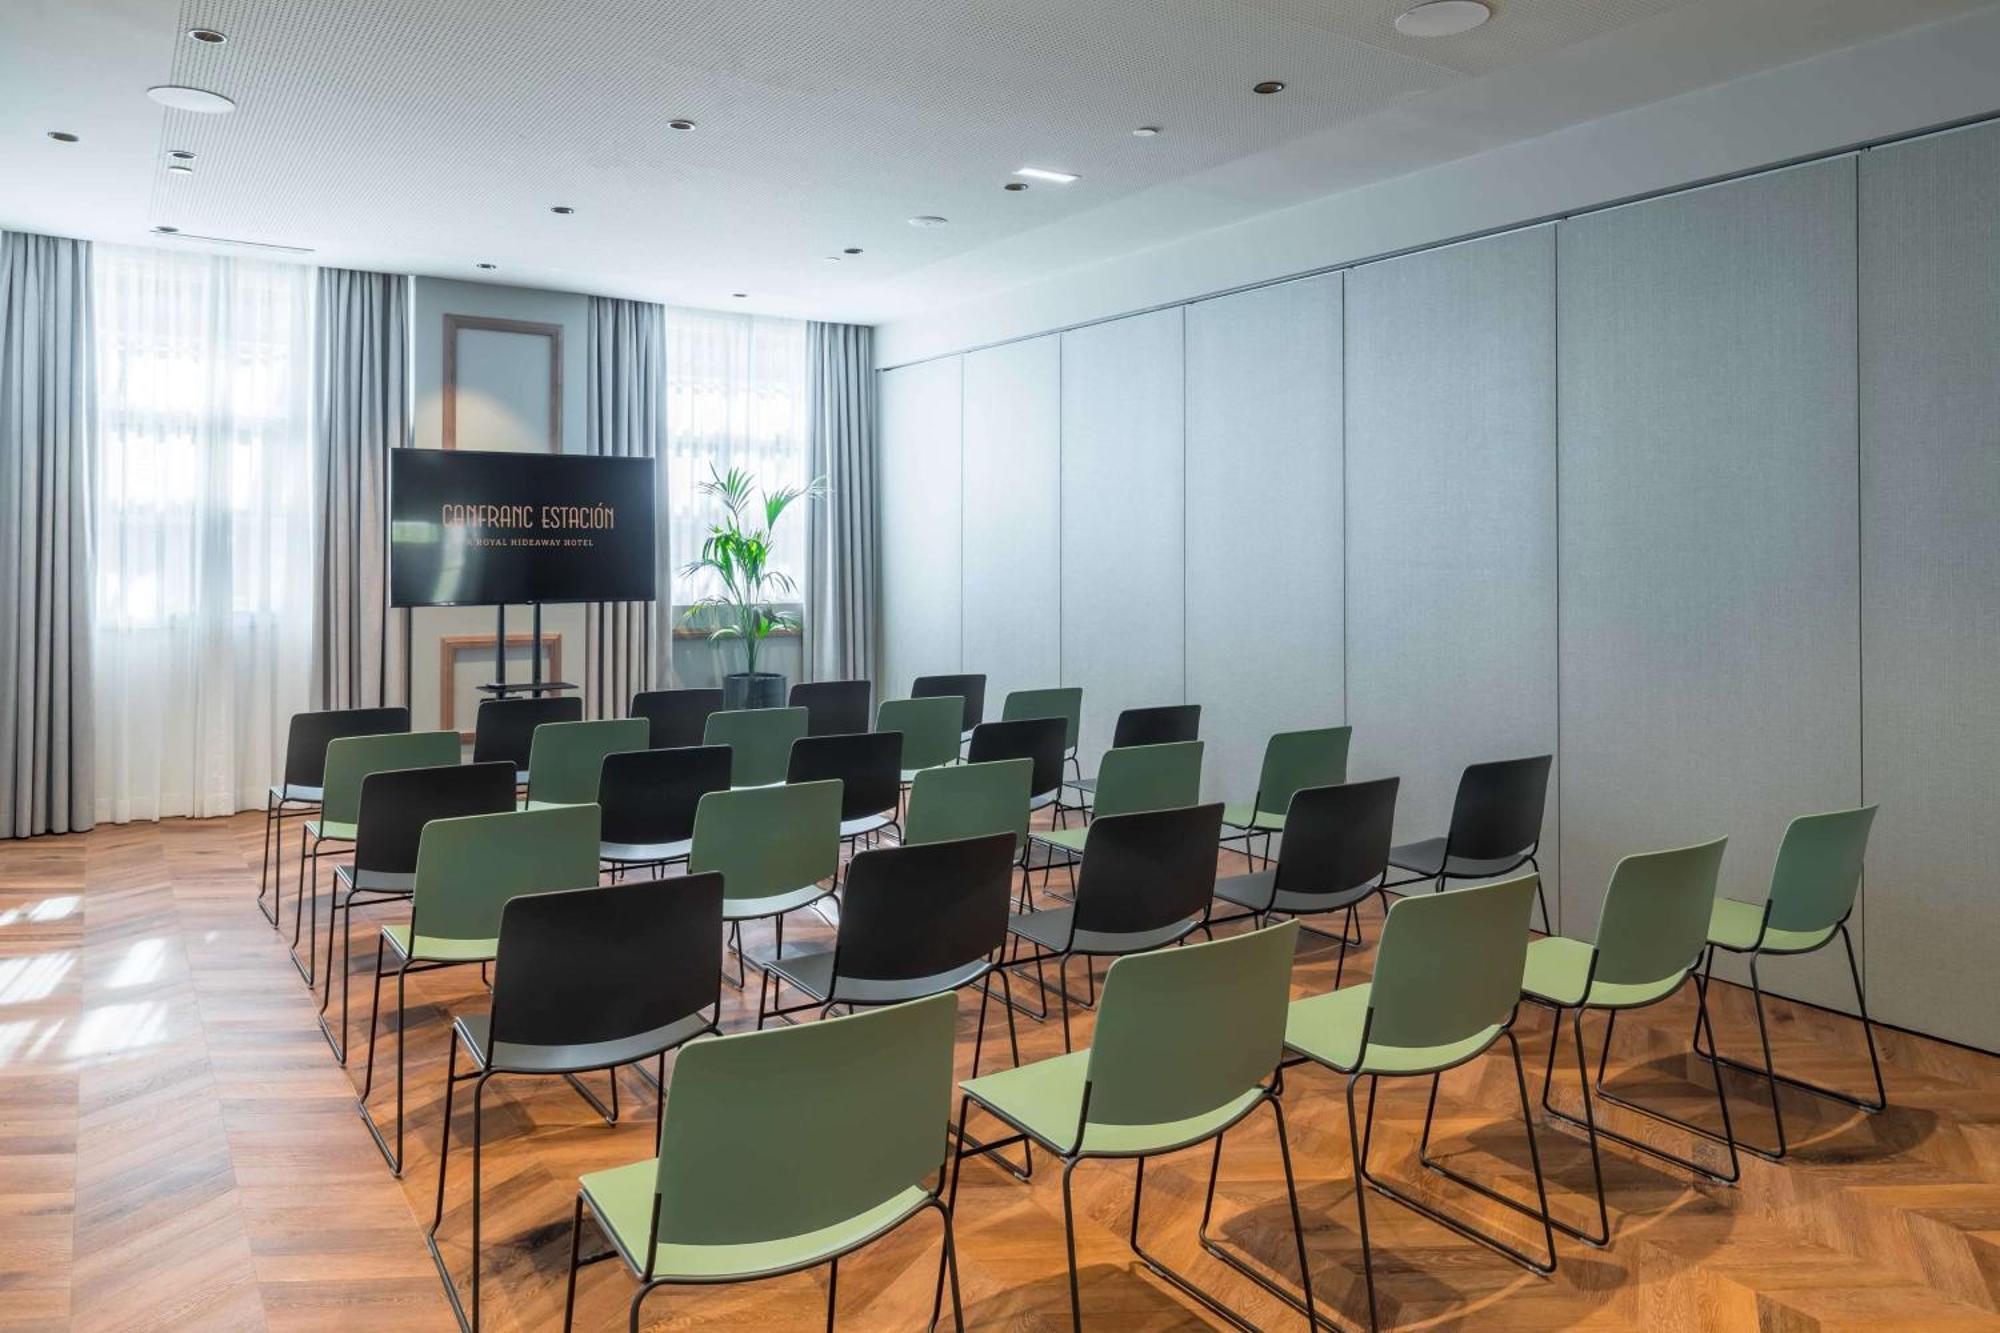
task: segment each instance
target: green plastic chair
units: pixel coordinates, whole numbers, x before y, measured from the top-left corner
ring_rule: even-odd
[[[1541,1275],[1555,1267],[1553,1234],[1518,1043],[1511,1029],[1520,996],[1537,877],[1525,875],[1500,882],[1396,901],[1386,916],[1371,980],[1291,1003],[1285,1045],[1297,1055],[1345,1076],[1351,1159],[1358,1179],[1388,1197]],[[1477,1192],[1527,1212],[1543,1224],[1546,1258],[1533,1257],[1496,1236],[1434,1208],[1370,1172],[1366,1161],[1379,1078],[1429,1076],[1432,1084],[1424,1134],[1427,1142],[1441,1073],[1475,1059],[1504,1038],[1511,1052],[1539,1205],[1534,1211],[1482,1185]],[[1371,1329],[1378,1323],[1364,1190],[1355,1189]],[[1243,1272],[1299,1309],[1303,1304],[1247,1267]],[[1370,1083],[1366,1116],[1356,1108],[1355,1091],[1364,1078]]]
[[[1077,1165],[1091,1158],[1137,1158],[1129,1244],[1154,1273],[1237,1327],[1251,1327],[1235,1312],[1145,1251],[1139,1239],[1145,1161],[1206,1142],[1216,1141],[1203,1229],[1213,1206],[1223,1136],[1263,1105],[1275,1118],[1307,1313],[1313,1299],[1283,1111],[1277,1095],[1297,923],[1288,922],[1222,940],[1119,958],[1107,973],[1092,1047],[962,1083],[950,1197],[954,1201],[964,1160],[1022,1144],[1028,1166],[1012,1173],[1025,1180],[1037,1144],[1061,1159],[1071,1307],[1075,1328],[1082,1327],[1071,1180]],[[988,1143],[966,1138],[966,1123],[975,1105],[1014,1131]]]
[[[902,738],[902,780],[908,784],[923,770],[956,763],[960,754],[963,701],[959,696],[934,696],[925,698],[886,700],[878,706],[876,724],[877,732],[901,732]]]
[[[395,1175],[402,1172],[404,1127],[406,978],[410,971],[457,965],[490,963],[496,955],[501,916],[507,902],[518,895],[595,886],[598,882],[599,807],[589,804],[435,820],[423,826],[408,922],[383,926],[378,941],[367,1062],[358,1110]],[[396,1113],[393,1150],[369,1109],[384,977],[392,954],[396,984]]]
[[[1076,752],[1079,734],[1083,693],[1080,687],[1057,688],[1010,691],[1005,698],[1000,721],[1011,721],[1047,717],[1062,717],[1066,724],[1065,757],[1074,767],[1077,762]]]
[[[1596,1139],[1603,1136],[1721,1183],[1734,1183],[1740,1175],[1726,1095],[1718,1070],[1715,1089],[1723,1127],[1722,1134],[1603,1093],[1601,1055],[1599,1095],[1729,1146],[1728,1174],[1596,1125],[1582,1032],[1583,1010],[1601,1010],[1608,1014],[1604,1052],[1608,1055],[1611,1030],[1620,1011],[1655,1005],[1676,993],[1692,977],[1696,980],[1698,1026],[1709,1030],[1705,985],[1698,976],[1726,838],[1693,846],[1626,856],[1615,867],[1603,901],[1594,943],[1556,936],[1533,940],[1528,946],[1522,990],[1526,998],[1555,1011],[1541,1097],[1549,1116],[1585,1131],[1590,1145],[1599,1216],[1599,1228],[1593,1235],[1555,1218],[1554,1226],[1594,1246],[1609,1243],[1609,1221]],[[1551,1106],[1549,1094],[1564,1014],[1570,1013],[1584,1117],[1579,1120]]]
[[[1033,761],[1023,758],[930,768],[920,771],[912,784],[902,841],[907,844],[933,843],[1006,832],[1015,834],[1017,854],[1026,848]]]
[[[955,1323],[963,1329],[950,1207],[939,1198],[946,1155],[957,1003],[946,994],[810,1024],[696,1040],[681,1048],[667,1092],[657,1157],[581,1176],[574,1217],[564,1327],[572,1328],[578,1267],[618,1256],[641,1285],[630,1300],[629,1323],[636,1330],[645,1298],[662,1285],[746,1282],[828,1265],[827,1328],[834,1328],[839,1259],[898,1228],[921,1211],[936,1210],[944,1227],[939,1284],[949,1274]],[[613,1248],[588,1258],[580,1256],[585,1209]]]
[[[784,782],[793,742],[808,734],[809,709],[787,708],[720,710],[710,714],[704,728],[704,745],[729,745],[732,750],[732,783],[737,788],[771,785]]]
[[[1092,818],[1186,807],[1200,803],[1200,781],[1204,744],[1199,740],[1108,749],[1099,768]],[[1082,856],[1090,825],[1036,831],[1034,841],[1068,853],[1073,858]]]
[[[1874,1115],[1887,1107],[1886,1091],[1848,924],[1860,887],[1867,844],[1877,806],[1849,810],[1802,816],[1790,823],[1776,857],[1768,899],[1761,905],[1717,897],[1710,918],[1703,986],[1711,979],[1716,949],[1747,955],[1763,1060],[1760,1067],[1718,1055],[1711,1030],[1704,1050],[1699,1027],[1693,1040],[1696,1055],[1762,1078],[1767,1084],[1778,1140],[1774,1151],[1745,1142],[1742,1147],[1768,1160],[1782,1160],[1788,1151],[1777,1086],[1781,1083]],[[1759,968],[1762,957],[1806,954],[1826,946],[1837,934],[1844,946],[1875,1086],[1873,1102],[1774,1071]]]
[[[830,886],[839,866],[842,783],[838,779],[706,793],[698,802],[687,873],[721,872],[724,877],[724,919],[730,926],[730,946],[740,962],[736,984],[740,989],[748,977],[740,927],[744,921],[771,918],[775,925],[775,952],[783,953],[783,916],[834,895]]]
[[[1253,834],[1264,834],[1263,864],[1268,865],[1271,835],[1282,832],[1292,797],[1299,790],[1345,784],[1352,728],[1346,725],[1273,734],[1268,740],[1261,765],[1258,787],[1252,801],[1225,804],[1223,841],[1243,840],[1247,856]]]
[[[649,749],[650,723],[641,717],[540,724],[536,727],[531,741],[527,808],[536,809],[559,805],[596,803],[604,758],[609,754]]]

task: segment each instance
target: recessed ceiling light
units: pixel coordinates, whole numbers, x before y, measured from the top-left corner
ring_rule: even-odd
[[[846,255],[853,256],[863,254],[862,247],[847,247],[842,251]]]
[[[1481,26],[1491,17],[1491,9],[1479,0],[1433,0],[1408,10],[1395,19],[1395,28],[1404,35],[1415,37],[1446,37],[1460,34]]]
[[[178,227],[164,226],[156,226],[151,229],[155,234],[170,235],[176,234],[180,231]]]
[[[79,136],[73,133],[60,131],[47,131],[47,137],[57,142],[67,144],[79,142]]]
[[[842,262],[842,256],[838,255],[828,255],[824,257],[824,262],[833,263],[838,263]]]
[[[1134,137],[1149,138],[1158,136],[1161,132],[1158,126],[1142,126],[1132,130],[1131,133]]]
[[[1029,188],[1028,183],[1016,181],[1003,184],[1003,189],[1010,192],[1018,192],[1025,191]]]
[[[477,262],[476,267],[481,270],[494,270],[497,266],[490,262]]]
[[[182,162],[191,162],[196,160],[197,154],[191,150],[181,149],[167,151],[167,156],[171,159]]]
[[[186,34],[188,38],[196,42],[209,45],[220,45],[228,40],[225,34],[215,29],[202,27],[196,27],[188,30]]]
[[[1069,184],[1081,178],[1077,174],[1034,167],[1023,167],[1016,170],[1015,175],[1026,177],[1030,179],[1060,184]]]
[[[1262,95],[1272,95],[1284,91],[1286,86],[1282,81],[1267,80],[1253,86],[1253,92]]]
[[[166,169],[169,173],[180,175],[192,175],[194,171],[193,166],[183,162],[169,163]]]
[[[693,131],[696,127],[696,123],[691,120],[683,118],[677,118],[668,123],[670,129],[678,131]]]
[[[749,293],[743,292],[732,292],[732,297],[736,299],[747,299]]]
[[[237,103],[224,95],[207,90],[178,85],[159,85],[147,89],[148,96],[156,102],[169,108],[205,114],[218,114],[233,111]]]
[[[554,214],[567,216],[572,214],[576,211],[572,206],[561,205],[557,206],[552,206],[550,210]]]
[[[918,215],[908,219],[908,224],[913,227],[924,228],[931,228],[946,225],[949,220],[941,216],[933,215]]]

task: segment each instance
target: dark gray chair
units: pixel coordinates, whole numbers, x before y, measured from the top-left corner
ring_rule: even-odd
[[[1198,738],[1201,707],[1193,703],[1127,709],[1121,710],[1115,723],[1111,748],[1190,741]],[[1064,785],[1087,796],[1097,788],[1097,778],[1075,778]],[[1068,809],[1083,809],[1083,804],[1065,804]]]
[[[629,716],[644,718],[649,722],[651,747],[660,749],[702,745],[707,716],[724,708],[724,691],[719,688],[687,688],[638,692],[633,696]]]
[[[785,780],[788,785],[836,779],[842,782],[840,835],[847,843],[898,825],[901,790],[902,734],[898,732],[865,732],[800,738],[792,743]]]
[[[960,697],[963,702],[962,732],[968,739],[972,731],[984,721],[984,706],[987,678],[984,674],[925,675],[915,678],[910,694],[911,698],[942,697]]]
[[[1388,882],[1388,888],[1431,880],[1435,891],[1441,891],[1449,879],[1483,879],[1506,875],[1525,865],[1537,871],[1536,892],[1545,934],[1552,928],[1537,861],[1552,756],[1542,755],[1469,765],[1462,773],[1447,834],[1391,848],[1389,864],[1410,874],[1405,878]]]
[[[728,791],[731,785],[732,747],[694,745],[609,754],[603,761],[599,786],[599,802],[602,812],[599,858],[618,875],[636,866],[659,868],[686,859],[691,849],[695,815],[701,797],[711,791]]]
[[[268,788],[264,838],[257,906],[276,930],[281,918],[281,885],[272,884],[273,866],[281,880],[283,820],[312,817],[317,812],[322,798],[326,749],[331,740],[354,736],[410,731],[409,709],[401,706],[317,711],[295,714],[289,722],[282,782]]]
[[[799,682],[791,687],[788,705],[808,709],[807,735],[813,737],[864,732],[870,730],[872,682],[867,680]]]
[[[491,699],[480,702],[476,717],[472,760],[476,763],[504,760],[512,762],[517,772],[517,785],[526,786],[530,779],[530,757],[535,729],[545,723],[583,721],[583,700],[577,696],[536,696],[521,698]]]

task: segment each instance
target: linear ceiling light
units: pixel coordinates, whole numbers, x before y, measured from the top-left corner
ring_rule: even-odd
[[[1023,167],[1016,170],[1015,175],[1039,181],[1060,184],[1069,184],[1081,178],[1076,174],[1034,167]]]

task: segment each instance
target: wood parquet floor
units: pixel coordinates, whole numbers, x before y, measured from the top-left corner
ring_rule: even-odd
[[[476,968],[424,973],[411,985],[409,1170],[393,1180],[354,1112],[367,988],[359,977],[354,1073],[334,1065],[282,942],[253,908],[262,815],[120,827],[0,846],[0,1328],[449,1330],[453,1322],[421,1239],[435,1190],[448,1012],[483,1003]],[[1714,1187],[1611,1144],[1603,1150],[1615,1240],[1602,1251],[1562,1239],[1556,1276],[1539,1279],[1374,1195],[1369,1210],[1385,1326],[1464,1329],[2000,1330],[2000,1060],[1887,1030],[1879,1034],[1892,1108],[1875,1118],[1790,1092],[1784,1107],[1799,1149],[1789,1166],[1746,1158],[1740,1187]],[[486,1116],[486,1327],[497,1330],[558,1328],[576,1175],[651,1155],[653,1097],[627,1071],[622,1123],[609,1128],[560,1080],[495,1080]],[[1039,1170],[1031,1186],[972,1161],[960,1189],[958,1232],[969,1327],[1035,1330],[1067,1327],[1059,1172]],[[1297,1069],[1285,1091],[1316,1285],[1352,1326],[1364,1310],[1341,1085],[1330,1074]],[[1079,1170],[1079,1251],[1087,1325],[1127,1331],[1206,1327],[1211,1322],[1142,1268],[1124,1244],[1133,1181],[1127,1164],[1089,1164]],[[1530,1186],[1509,1061],[1494,1053],[1445,1079],[1441,1149],[1458,1168],[1523,1194]],[[1193,1237],[1207,1157],[1200,1149],[1149,1169],[1145,1233],[1158,1250],[1267,1329],[1304,1323],[1198,1250]],[[841,1265],[841,1326],[856,1329],[918,1328],[927,1314],[937,1229],[925,1219]],[[1270,1120],[1261,1114],[1228,1138],[1217,1229],[1255,1259],[1291,1275],[1288,1220]],[[815,1327],[823,1317],[824,1273],[735,1288],[664,1290],[648,1300],[649,1327],[754,1330]],[[1620,1024],[1613,1077],[1690,1115],[1713,1109],[1702,1071],[1686,1057],[1691,997]],[[1531,1244],[1539,1229],[1439,1182],[1413,1162],[1425,1088],[1384,1086],[1375,1162],[1385,1174]],[[1854,1023],[1778,1001],[1774,1037],[1781,1068],[1850,1087],[1866,1073]],[[1589,1164],[1580,1136],[1541,1120],[1537,1127],[1556,1209],[1580,1222],[1588,1206]],[[579,1284],[579,1328],[621,1328],[633,1286],[617,1263],[587,1268]],[[468,1267],[468,1174],[456,1138],[441,1246],[462,1282]],[[1719,986],[1715,1019],[1724,1050],[1745,1053],[1754,1038],[1747,993]],[[1772,1124],[1753,1083],[1731,1079],[1739,1133],[1767,1142]],[[1309,941],[1293,974],[1297,995],[1331,985],[1332,949]],[[1548,1016],[1526,1008],[1518,1028],[1533,1081],[1548,1048]],[[1611,1107],[1604,1122],[1685,1151],[1669,1132]],[[1024,1058],[1060,1051],[1058,1029],[1022,1022]],[[357,919],[355,968],[372,967],[374,928],[399,908]],[[961,1066],[969,1065],[976,1001],[962,1003]],[[727,990],[725,1027],[748,1027],[752,1011]],[[1573,1074],[1558,1063],[1559,1103],[1574,1108]],[[799,1107],[798,1133],[813,1134],[811,1107]],[[1005,1050],[996,1013],[987,1052]]]

